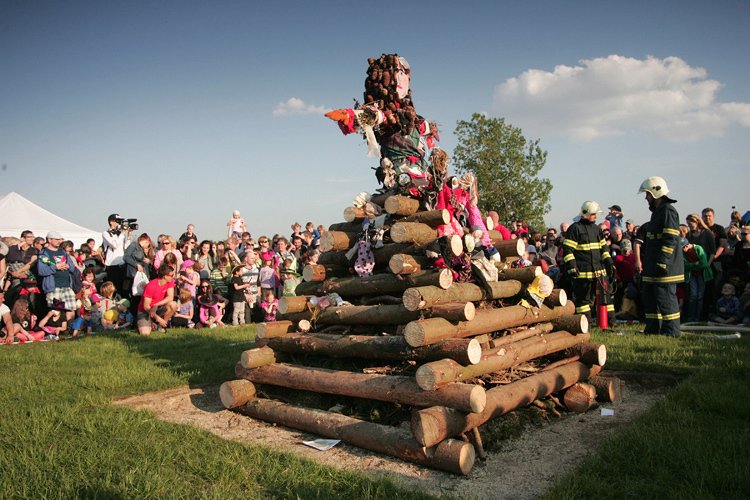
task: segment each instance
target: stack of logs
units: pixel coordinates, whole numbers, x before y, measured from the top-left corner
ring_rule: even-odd
[[[617,379],[598,376],[606,359],[605,345],[591,343],[586,317],[574,314],[575,309],[562,290],[555,290],[539,308],[517,305],[524,290],[542,271],[537,267],[511,269],[499,262],[499,280],[486,285],[454,282],[450,269],[431,269],[423,247],[437,238],[436,226],[447,223],[447,211],[420,211],[417,201],[395,195],[381,201],[386,212],[391,214],[390,241],[374,251],[377,269],[371,277],[352,276],[345,252],[355,244],[364,213],[355,208],[345,210],[346,223],[334,224],[322,237],[319,263],[307,266],[295,297],[282,297],[279,303],[280,321],[257,324],[257,348],[243,352],[235,371],[238,379],[223,384],[220,391],[223,406],[256,418],[332,438],[423,465],[464,475],[472,469],[476,456],[485,456],[478,428],[491,419],[566,389],[563,400],[570,411],[586,411],[597,401],[618,401],[621,384]],[[398,427],[369,422],[332,412],[256,397],[256,384],[373,400],[412,408],[410,432]],[[505,259],[517,259],[524,249],[521,240],[502,241],[498,233],[492,232],[493,243]],[[350,303],[319,307],[333,292]],[[450,245],[457,256],[463,251],[462,239],[456,236]],[[346,365],[350,369],[319,368],[321,358],[325,367]],[[367,368],[351,371],[354,360]],[[284,362],[302,358],[306,364]]]

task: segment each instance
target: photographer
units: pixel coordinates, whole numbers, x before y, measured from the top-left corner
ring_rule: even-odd
[[[130,295],[123,288],[123,284],[125,276],[125,269],[126,265],[123,257],[125,250],[130,245],[130,236],[133,229],[130,224],[130,220],[126,220],[122,218],[117,214],[113,214],[108,217],[109,230],[102,233],[103,241],[103,249],[105,258],[104,262],[108,281],[113,281],[117,292],[122,297],[126,297]]]

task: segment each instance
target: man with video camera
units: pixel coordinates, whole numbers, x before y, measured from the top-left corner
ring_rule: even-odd
[[[137,219],[125,219],[120,217],[119,214],[111,214],[108,218],[109,230],[102,233],[103,241],[102,245],[105,258],[104,262],[106,270],[107,280],[112,281],[119,295],[124,298],[130,296],[130,290],[124,290],[123,284],[125,277],[126,264],[123,257],[125,250],[131,242],[130,240],[131,232],[139,227],[134,223]]]

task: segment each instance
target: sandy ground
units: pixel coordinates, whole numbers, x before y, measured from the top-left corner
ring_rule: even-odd
[[[616,405],[607,404],[601,407],[614,409],[614,416],[602,416],[599,407],[584,414],[569,414],[546,425],[529,427],[520,437],[508,440],[499,451],[491,452],[487,460],[477,462],[469,476],[463,477],[421,467],[341,443],[328,451],[318,451],[300,443],[318,437],[290,429],[255,420],[224,409],[219,401],[218,386],[185,387],[121,399],[113,404],[152,412],[157,418],[173,423],[193,425],[226,439],[266,446],[300,455],[335,467],[386,476],[408,488],[417,488],[435,495],[448,494],[466,498],[509,499],[534,499],[549,489],[556,480],[572,470],[586,455],[591,453],[612,433],[652,406],[675,380],[655,380],[651,377],[644,383],[643,377],[631,379],[621,373],[627,381],[623,401]],[[565,454],[552,452],[548,450],[566,450]]]

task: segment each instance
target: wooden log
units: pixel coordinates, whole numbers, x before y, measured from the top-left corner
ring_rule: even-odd
[[[223,406],[228,409],[236,408],[245,404],[255,398],[256,394],[256,389],[253,383],[244,379],[239,379],[225,382],[220,386],[219,395]]]
[[[436,391],[424,391],[419,388],[413,377],[358,373],[278,363],[247,370],[238,363],[236,367],[237,377],[249,380],[254,383],[267,384],[302,390],[392,402],[416,406],[428,406],[439,405],[463,410],[468,412],[481,411],[486,403],[485,390],[477,385],[456,383],[444,387]]]
[[[439,238],[437,230],[425,224],[414,222],[396,222],[391,226],[390,233],[391,239],[397,243],[414,243],[420,245],[426,245],[434,241]]]
[[[372,249],[375,261],[377,267],[388,266],[391,258],[397,254],[406,254],[420,257],[424,257],[424,249],[420,246],[409,243],[388,243],[379,248],[374,248]]]
[[[303,320],[308,320],[312,319],[312,314],[311,310],[304,310],[306,311],[291,313],[277,313],[277,321],[290,321],[296,324]]]
[[[563,307],[549,308],[542,306],[538,309],[528,309],[522,306],[510,306],[502,308],[478,310],[473,321],[459,322],[455,324],[441,318],[432,318],[414,321],[407,324],[404,331],[404,336],[409,344],[414,347],[425,345],[450,338],[463,338],[481,334],[488,333],[532,323],[549,321],[555,318],[573,313],[575,307],[571,301]]]
[[[537,276],[543,274],[542,270],[540,266],[529,266],[531,267],[519,268],[512,268],[502,269],[498,266],[498,281],[511,280],[516,280],[524,284],[531,284]]]
[[[583,382],[579,382],[567,389],[563,398],[563,402],[568,409],[576,413],[582,413],[589,410],[596,402],[596,390],[592,385]]]
[[[293,334],[269,339],[267,345],[276,351],[295,354],[305,353],[340,358],[352,358],[394,360],[425,362],[448,358],[465,365],[478,363],[482,354],[481,348],[476,339],[460,339],[450,340],[428,346],[417,348],[410,347],[401,336],[343,335],[318,333],[309,335],[297,335]]]
[[[567,293],[562,289],[554,289],[550,295],[544,299],[544,304],[548,307],[565,306],[567,303]]]
[[[591,376],[599,373],[600,367],[590,367],[582,363],[571,363],[547,372],[542,372],[503,386],[498,386],[487,391],[487,405],[482,412],[466,413],[445,407],[432,407],[412,413],[411,426],[412,433],[418,442],[428,447],[440,442],[449,437],[456,436],[471,429],[482,425],[492,418],[500,416],[568,387]]]
[[[375,294],[380,295],[394,293],[400,293],[411,287],[433,285],[447,290],[453,283],[453,277],[451,271],[447,269],[429,270],[402,276],[397,276],[390,273],[383,273],[361,278],[357,277],[333,278],[321,283],[324,293],[336,292],[343,296],[358,296]]]
[[[303,319],[298,321],[297,326],[298,330],[303,333],[307,333],[308,332],[312,329],[312,325],[310,321],[306,319]]]
[[[364,219],[367,215],[364,207],[354,207],[350,206],[345,208],[343,212],[343,216],[344,220],[348,223],[354,222],[356,220],[360,220]]]
[[[396,195],[386,198],[384,207],[386,212],[393,215],[408,216],[413,215],[419,211],[419,201],[413,198],[403,196]]]
[[[307,310],[309,299],[314,296],[283,296],[279,299],[278,308],[278,312],[282,314],[303,312]]]
[[[445,209],[438,209],[440,210],[421,211],[406,217],[398,221],[405,222],[417,222],[429,225],[431,227],[438,228],[436,227],[450,223],[450,212]]]
[[[527,328],[512,334],[499,337],[491,340],[493,351],[502,347],[505,345],[525,339],[537,336],[544,333],[552,332],[554,328],[552,323],[540,323],[531,328]]]
[[[275,363],[277,361],[275,353],[273,349],[269,347],[261,347],[244,351],[241,355],[240,363],[242,367],[248,369]]]
[[[335,231],[330,230],[325,232],[320,236],[319,247],[321,252],[338,251],[345,251],[352,247],[357,240],[358,234],[353,232]]]
[[[416,380],[419,387],[425,390],[434,390],[453,382],[461,381],[487,374],[507,369],[529,360],[555,352],[561,351],[576,344],[584,341],[583,335],[572,335],[566,332],[555,332],[548,334],[523,340],[505,346],[493,354],[483,355],[479,363],[473,365],[463,366],[451,359],[447,359],[426,363],[419,367],[416,373]]]
[[[260,339],[266,339],[294,332],[294,326],[293,321],[283,320],[281,321],[260,323],[256,325],[256,337]]]
[[[565,350],[564,357],[580,356],[581,362],[591,365],[597,365],[601,367],[606,364],[607,354],[607,350],[605,345],[600,343],[590,343],[586,342],[571,347]]]
[[[617,377],[613,377],[598,375],[589,378],[588,383],[592,385],[595,388],[597,396],[596,397],[599,402],[606,402],[619,403],[622,399],[622,380]]]
[[[475,302],[486,299],[499,299],[512,297],[520,293],[522,286],[520,282],[513,280],[488,283],[493,295],[487,298],[483,289],[475,284],[467,283],[455,283],[448,289],[442,289],[435,287],[416,287],[408,289],[404,292],[403,299],[404,306],[409,310],[427,309],[439,304],[454,302]]]
[[[300,282],[295,289],[295,293],[298,296],[315,296],[322,295],[326,293],[324,286],[324,282]]]
[[[429,267],[431,263],[429,258],[425,257],[415,256],[407,254],[399,254],[392,255],[388,265],[390,271],[394,274],[413,274]]]
[[[496,240],[492,238],[493,231],[490,231],[490,237],[493,244],[500,254],[502,258],[512,257],[516,259],[524,254],[526,250],[526,245],[524,244],[524,240],[520,239],[502,240]]]
[[[588,320],[584,314],[573,314],[556,318],[551,321],[555,330],[563,330],[573,334],[586,333],[589,331],[589,325]]]
[[[360,306],[353,306],[353,305],[334,307],[329,307],[319,313],[316,319],[316,323],[320,325],[373,325],[404,324],[420,317],[419,311],[409,311],[405,309],[403,305],[378,305]]]
[[[362,231],[362,221],[355,221],[353,222],[346,222],[334,223],[329,226],[328,231],[342,231],[352,233],[358,233]]]
[[[396,457],[403,460],[444,471],[464,475],[469,474],[475,462],[475,452],[473,446],[469,443],[452,439],[446,440],[433,448],[424,448],[411,437],[408,432],[396,427],[367,422],[340,414],[316,409],[305,408],[271,400],[257,398],[238,408],[237,411],[252,418],[266,421],[333,439],[339,439],[354,446]]]
[[[450,302],[452,303],[437,304],[432,306],[429,310],[429,317],[440,317],[448,320],[449,321],[469,321],[473,320],[476,314],[476,309],[473,302]]]
[[[329,264],[307,264],[303,269],[303,279],[307,282],[321,282],[332,277],[342,277],[350,275],[349,269],[337,265]]]
[[[325,265],[336,265],[340,267],[349,267],[349,261],[346,256],[346,252],[342,251],[330,251],[328,252],[323,252],[319,255],[318,260],[318,264]]]

